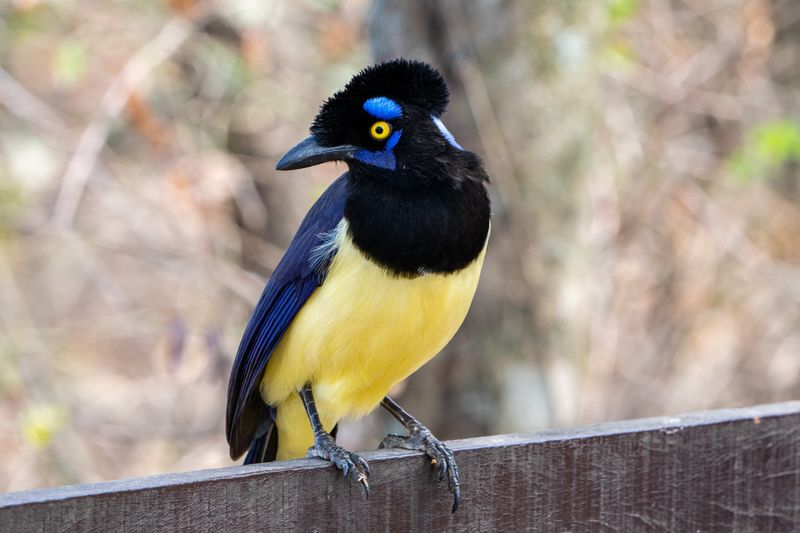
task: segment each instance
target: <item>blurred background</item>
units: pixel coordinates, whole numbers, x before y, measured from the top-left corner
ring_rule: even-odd
[[[276,159],[303,136],[321,101],[372,61],[402,56],[426,59],[441,69],[451,86],[452,104],[444,119],[461,144],[483,156],[492,177],[493,232],[481,285],[466,323],[447,350],[396,390],[398,400],[445,439],[788,400],[800,395],[800,3],[792,0],[538,0],[224,0],[2,0],[0,9],[0,491],[231,465],[222,429],[228,373],[243,327],[262,288],[311,203],[342,170],[331,165],[282,174],[273,170]],[[340,440],[353,449],[374,448],[391,424],[382,412],[342,426]]]

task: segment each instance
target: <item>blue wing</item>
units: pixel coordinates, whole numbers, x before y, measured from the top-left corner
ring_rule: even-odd
[[[347,192],[347,174],[345,173],[330,186],[310,209],[286,252],[266,286],[244,332],[233,366],[229,382],[226,418],[226,432],[232,458],[237,458],[246,451],[254,439],[261,436],[272,426],[273,420],[270,409],[261,398],[259,390],[264,371],[271,355],[293,319],[317,287],[322,284],[332,255],[321,259],[317,253],[326,233],[331,232],[342,219]]]

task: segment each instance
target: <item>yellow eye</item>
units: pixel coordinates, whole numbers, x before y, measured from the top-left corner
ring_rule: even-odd
[[[384,140],[390,135],[391,131],[391,125],[384,121],[379,121],[371,125],[370,132],[371,137],[377,140]]]

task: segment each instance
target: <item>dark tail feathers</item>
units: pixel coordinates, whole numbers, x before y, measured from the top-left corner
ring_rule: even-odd
[[[270,420],[270,426],[256,438],[252,442],[243,464],[252,464],[257,463],[270,462],[275,460],[278,446],[278,434],[276,425]]]
[[[262,431],[258,437],[253,440],[244,461],[244,465],[251,464],[275,461],[278,447],[278,434],[276,424],[270,419],[270,424],[268,428]],[[338,432],[338,424],[331,430],[331,434],[335,439]]]

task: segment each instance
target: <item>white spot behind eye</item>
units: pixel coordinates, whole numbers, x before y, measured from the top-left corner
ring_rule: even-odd
[[[448,130],[439,117],[432,115],[431,117],[434,123],[445,138],[452,146],[458,149],[463,151],[463,149],[457,142],[451,132]]]

